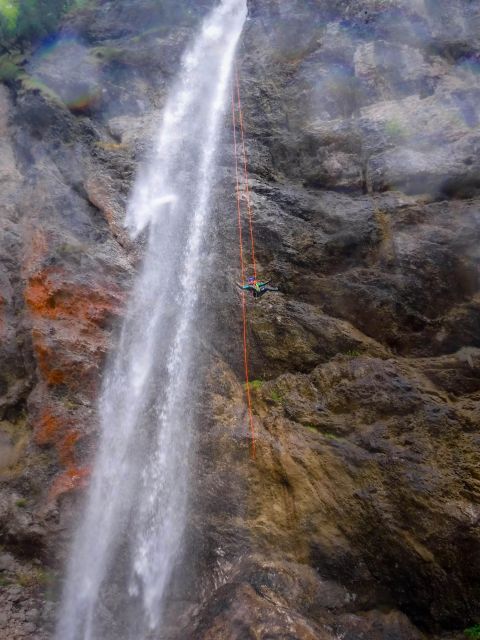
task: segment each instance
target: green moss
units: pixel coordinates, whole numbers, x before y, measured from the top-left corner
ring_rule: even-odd
[[[464,631],[464,635],[471,640],[480,640],[480,623],[478,623],[473,626],[465,629]]]
[[[144,42],[146,38],[150,36],[154,36],[163,37],[167,35],[171,32],[171,27],[166,24],[164,25],[156,26],[149,29],[143,31],[141,35],[134,36],[129,39],[128,43],[136,44]]]
[[[45,569],[39,568],[35,570],[34,575],[36,583],[40,585],[50,585],[54,582],[55,578],[54,574],[50,571]]]
[[[30,588],[38,585],[35,574],[25,571],[21,571],[16,574],[15,579],[16,583],[23,588]]]
[[[33,586],[34,582],[31,576],[26,572],[18,572],[15,577],[15,582],[20,586],[24,588],[27,588]]]
[[[324,437],[329,440],[336,441],[341,441],[344,439],[340,437],[331,432],[326,431],[322,431],[317,427],[312,424],[308,423],[305,423],[301,426],[303,426],[311,431],[316,433]]]
[[[20,508],[24,508],[26,507],[28,503],[26,499],[25,498],[21,498],[17,500],[16,499],[15,505]]]
[[[63,102],[59,95],[45,84],[39,80],[30,76],[26,73],[22,73],[19,77],[21,81],[23,88],[28,91],[36,91],[43,95],[45,98],[49,99],[59,105],[65,106]]]
[[[128,149],[128,144],[110,142],[102,141],[97,141],[95,144],[96,147],[101,149],[105,151],[121,151],[125,149]]]
[[[361,355],[360,351],[356,350],[352,349],[354,350],[349,350],[344,353],[347,357],[357,357]]]
[[[385,128],[385,133],[390,137],[399,140],[404,138],[406,134],[405,128],[397,120],[391,120],[386,123]]]
[[[0,41],[7,46],[17,45],[24,46],[25,44],[37,42],[46,36],[56,31],[61,18],[69,9],[78,5],[83,0],[0,0]]]
[[[43,587],[51,585],[54,581],[54,577],[52,573],[42,568],[35,568],[31,570],[21,570],[16,573],[14,581],[20,586],[24,588],[38,587],[43,586]]]
[[[323,435],[326,439],[334,441],[341,441],[344,439],[330,432],[326,431],[320,431],[321,435]]]
[[[62,400],[65,407],[66,408],[70,410],[74,410],[78,408],[81,405],[77,402],[75,402],[69,399],[70,398],[66,398]]]
[[[95,1],[91,0],[73,0],[73,1],[70,8],[69,8],[67,14],[71,15],[88,8],[93,7]]]
[[[249,386],[250,390],[259,390],[262,386],[264,383],[264,381],[259,379],[257,379],[249,382]],[[244,385],[245,389],[247,388],[247,384],[245,383]]]
[[[6,32],[14,32],[17,27],[18,19],[20,11],[20,6],[18,2],[14,2],[10,0],[0,0],[0,16],[3,23],[3,27]]]
[[[73,243],[65,242],[58,245],[58,250],[61,255],[65,257],[70,256],[75,256],[79,254],[85,254],[85,245],[77,242]]]
[[[21,68],[7,56],[3,56],[0,60],[0,82],[7,82],[15,80],[19,76],[21,72]]]
[[[270,395],[271,400],[277,404],[282,404],[285,400],[284,396],[278,391],[273,389]]]

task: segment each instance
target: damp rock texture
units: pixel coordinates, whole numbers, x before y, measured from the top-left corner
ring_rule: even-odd
[[[463,0],[249,0],[249,13],[238,55],[257,272],[281,289],[258,300],[247,299],[251,392],[255,437],[254,459],[245,400],[239,274],[232,131],[226,119],[204,273],[198,313],[206,328],[197,336],[207,364],[199,379],[198,434],[185,556],[172,586],[164,637],[174,640],[413,640],[463,637],[462,631],[480,620],[479,599],[480,551],[480,300],[479,281],[480,197],[480,6]],[[165,97],[185,47],[210,2],[95,2],[66,14],[55,39],[15,56],[18,72],[0,87],[0,638],[50,640],[70,541],[90,472],[98,433],[97,403],[102,372],[115,345],[130,286],[141,261],[142,239],[134,243],[121,226],[137,166],[151,147]],[[254,269],[245,217],[244,232],[246,267]],[[114,584],[105,606],[115,615]]]
[[[479,212],[479,7],[473,2],[285,2],[252,0],[239,63],[258,272],[282,289],[248,304],[252,399],[256,436],[256,457],[248,463],[248,422],[241,385],[241,322],[235,317],[236,294],[222,294],[219,326],[236,326],[232,341],[215,340],[217,369],[210,369],[211,399],[215,428],[206,422],[199,499],[208,515],[207,538],[200,523],[194,545],[207,565],[217,564],[212,584],[222,583],[199,610],[191,638],[429,638],[461,631],[478,620],[479,479],[478,373],[480,315],[478,268]],[[220,219],[219,265],[235,279],[235,251],[225,261],[220,246],[234,246],[234,231]],[[253,268],[246,224],[244,234],[248,267]]]

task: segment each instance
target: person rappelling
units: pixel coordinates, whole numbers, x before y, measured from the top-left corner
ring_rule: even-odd
[[[262,297],[265,293],[270,292],[277,292],[279,291],[278,287],[273,287],[269,286],[270,280],[264,281],[260,281],[256,279],[257,278],[252,276],[248,278],[246,284],[237,283],[237,285],[240,289],[252,292],[254,298],[258,298]]]

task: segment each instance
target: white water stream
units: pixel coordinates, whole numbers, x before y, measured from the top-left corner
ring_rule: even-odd
[[[180,74],[168,97],[153,155],[138,177],[127,212],[127,225],[134,236],[148,227],[148,239],[142,269],[133,288],[115,356],[105,376],[100,403],[101,435],[85,510],[73,544],[56,635],[57,640],[105,640],[113,636],[119,640],[140,640],[157,637],[156,630],[161,630],[165,599],[173,572],[182,550],[188,496],[190,455],[194,427],[190,394],[196,383],[192,371],[196,323],[198,274],[202,271],[201,252],[210,212],[210,200],[219,135],[228,99],[228,91],[235,50],[246,16],[246,0],[222,0],[205,20],[191,48],[184,55]],[[122,625],[113,633],[107,620],[116,596]]]

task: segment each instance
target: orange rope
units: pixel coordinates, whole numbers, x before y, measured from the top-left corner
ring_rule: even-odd
[[[252,409],[250,389],[248,361],[247,328],[247,318],[245,292],[242,290],[242,307],[243,329],[243,349],[246,393],[251,437],[251,452],[252,458],[255,458],[256,453],[255,432]],[[241,267],[242,285],[245,285],[245,271],[243,249],[243,238],[241,220],[240,188],[239,181],[239,175],[237,153],[236,118],[234,96],[232,91],[232,113],[235,163],[236,185],[237,213],[239,237],[240,259]]]
[[[250,239],[251,243],[251,252],[254,277],[257,278],[254,237],[253,233],[252,214],[252,210],[250,200],[250,193],[248,180],[247,159],[245,144],[242,105],[240,95],[240,89],[238,71],[235,67],[236,88],[239,114],[239,120],[241,132],[241,137],[243,161],[244,181],[244,189],[246,197],[248,215]]]

